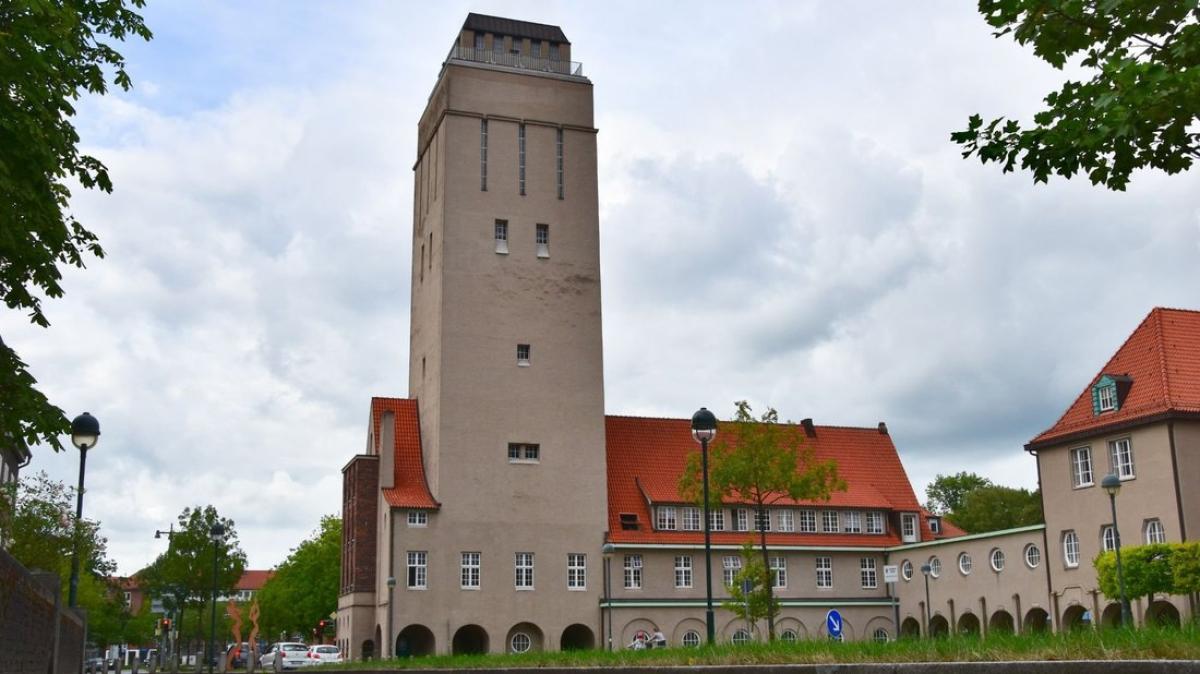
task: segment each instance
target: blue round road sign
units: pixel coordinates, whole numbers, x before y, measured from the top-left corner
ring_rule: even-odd
[[[827,632],[831,638],[840,640],[842,636],[843,624],[842,615],[835,609],[830,609],[826,616],[826,626]]]

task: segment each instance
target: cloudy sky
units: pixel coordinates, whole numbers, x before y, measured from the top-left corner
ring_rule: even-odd
[[[704,404],[727,415],[740,397],[824,424],[888,425],[919,495],[936,473],[971,469],[1010,485],[1036,486],[1034,467],[1021,445],[1053,422],[1153,305],[1200,307],[1200,170],[1179,177],[1139,173],[1126,194],[1057,179],[1046,186],[962,159],[947,137],[974,112],[1028,118],[1063,75],[1008,40],[996,40],[967,1],[922,2],[646,3],[157,2],[144,11],[155,40],[123,46],[136,89],[82,102],[77,123],[86,146],[109,165],[117,190],[111,195],[76,192],[72,210],[102,238],[109,257],[67,274],[67,297],[47,303],[52,329],[34,329],[12,312],[0,314],[0,333],[29,361],[45,392],[71,415],[88,409],[101,420],[104,436],[88,463],[86,513],[101,520],[122,573],[133,573],[165,548],[152,537],[186,506],[210,502],[235,520],[252,567],[272,567],[327,514],[340,510],[340,467],[363,446],[370,395],[406,396],[410,204],[417,121],[452,40],[469,10],[562,25],[594,85],[599,151],[607,407],[610,413],[685,416]],[[73,483],[79,455],[42,450],[29,467]]]

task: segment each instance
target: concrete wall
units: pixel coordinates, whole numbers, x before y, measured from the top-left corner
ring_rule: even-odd
[[[65,600],[59,593],[60,579],[54,574],[30,572],[5,551],[0,550],[0,672],[7,674],[65,674],[81,672],[82,665],[85,622],[81,615],[64,607]]]

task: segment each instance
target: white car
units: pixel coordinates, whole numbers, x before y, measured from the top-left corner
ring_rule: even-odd
[[[298,642],[280,642],[271,645],[269,649],[260,657],[259,663],[261,668],[270,671],[274,669],[276,658],[281,658],[282,669],[294,669],[306,666],[311,661],[307,659],[308,648],[306,644]]]
[[[307,663],[313,665],[332,663],[339,663],[342,661],[340,651],[337,646],[329,645],[316,645],[310,646],[306,655]]]

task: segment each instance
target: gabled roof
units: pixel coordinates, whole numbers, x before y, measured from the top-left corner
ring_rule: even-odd
[[[261,589],[274,574],[273,570],[254,570],[246,569],[235,586],[235,590],[247,590],[256,591]]]
[[[1200,414],[1200,312],[1180,309],[1156,308],[1151,311],[1106,364],[1089,382],[1073,403],[1053,426],[1035,437],[1025,448],[1030,450],[1089,435],[1096,432],[1146,421],[1171,413]],[[1117,378],[1127,376],[1129,389],[1117,410],[1094,414],[1091,388],[1105,375]]]
[[[544,40],[558,43],[569,43],[560,26],[536,23],[474,13],[469,13],[462,29],[466,30],[540,40]]]
[[[434,499],[428,487],[423,461],[417,401],[412,399],[373,397],[371,405],[371,429],[374,447],[379,451],[385,451],[389,448],[380,447],[381,437],[381,426],[385,413],[392,412],[394,421],[393,434],[394,479],[393,487],[382,490],[384,498],[390,507],[409,508],[438,508],[439,504]]]
[[[690,420],[606,416],[607,467],[609,510],[609,539],[617,543],[703,543],[703,532],[679,531],[657,532],[651,529],[650,503],[684,503],[676,487],[688,455],[700,450],[691,437]],[[918,512],[920,507],[889,435],[880,428],[855,428],[831,426],[815,426],[815,437],[805,437],[806,446],[812,448],[816,460],[836,459],[840,476],[847,484],[848,490],[834,494],[830,501],[811,503],[816,507],[829,507]],[[790,545],[840,546],[847,545],[870,546],[899,544],[898,532],[890,531],[885,535],[847,534],[771,533],[767,535],[775,544]],[[719,544],[741,544],[747,540],[748,533],[723,531],[712,533],[713,542]],[[621,513],[637,514],[640,526],[637,531],[622,530],[620,518]]]

